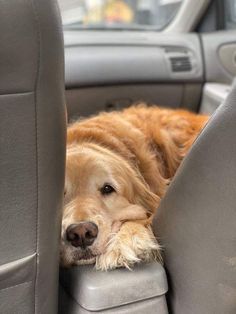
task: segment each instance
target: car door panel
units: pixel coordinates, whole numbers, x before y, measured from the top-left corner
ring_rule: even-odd
[[[236,31],[220,31],[212,33],[204,34],[201,36],[205,63],[205,71],[206,81],[211,82],[215,82],[222,83],[231,84],[232,80],[236,73],[236,61],[235,57],[236,51]]]
[[[226,98],[230,91],[230,88],[232,81],[236,74],[236,31],[219,31],[214,33],[203,34],[201,37],[202,40],[203,54],[205,65],[205,77],[206,83],[203,89],[203,94],[200,109],[201,112],[209,114],[212,114],[215,110]]]

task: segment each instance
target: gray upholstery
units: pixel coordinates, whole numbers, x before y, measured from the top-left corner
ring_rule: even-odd
[[[52,0],[0,0],[0,240],[0,313],[8,314],[19,313],[35,313],[52,314],[57,312],[58,268],[58,247],[64,179],[65,141],[64,71],[63,46],[57,3]]]
[[[236,85],[234,84],[232,92],[222,106],[218,109],[193,146],[190,152],[183,162],[161,204],[154,221],[154,227],[155,233],[164,247],[164,260],[169,278],[170,291],[168,295],[169,310],[174,314],[236,314]]]

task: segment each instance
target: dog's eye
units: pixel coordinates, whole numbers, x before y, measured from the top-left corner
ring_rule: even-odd
[[[101,189],[101,193],[104,195],[110,194],[114,192],[115,192],[115,190],[111,185],[107,184],[105,184]]]

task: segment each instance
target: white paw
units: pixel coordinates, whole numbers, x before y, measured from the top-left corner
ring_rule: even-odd
[[[132,222],[128,222],[123,224],[119,232],[112,237],[107,246],[105,253],[101,255],[96,258],[96,263],[95,268],[101,270],[108,270],[116,268],[124,267],[130,269],[132,268],[134,264],[141,262],[148,262],[156,260],[161,261],[160,247],[155,238],[152,232],[150,227],[146,227],[140,224]]]

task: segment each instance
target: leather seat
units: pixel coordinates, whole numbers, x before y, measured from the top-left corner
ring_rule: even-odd
[[[193,146],[190,152],[183,162],[158,210],[153,224],[156,236],[160,239],[164,252],[164,260],[169,279],[169,287],[168,300],[170,312],[174,314],[231,314],[236,313],[236,84],[234,84],[230,95],[215,113]]]
[[[64,63],[61,25],[57,3],[53,0],[14,0],[8,1],[0,0],[0,313],[8,314],[19,313],[23,314],[34,313],[52,314],[57,312],[58,268],[58,248],[64,180],[65,144]]]

